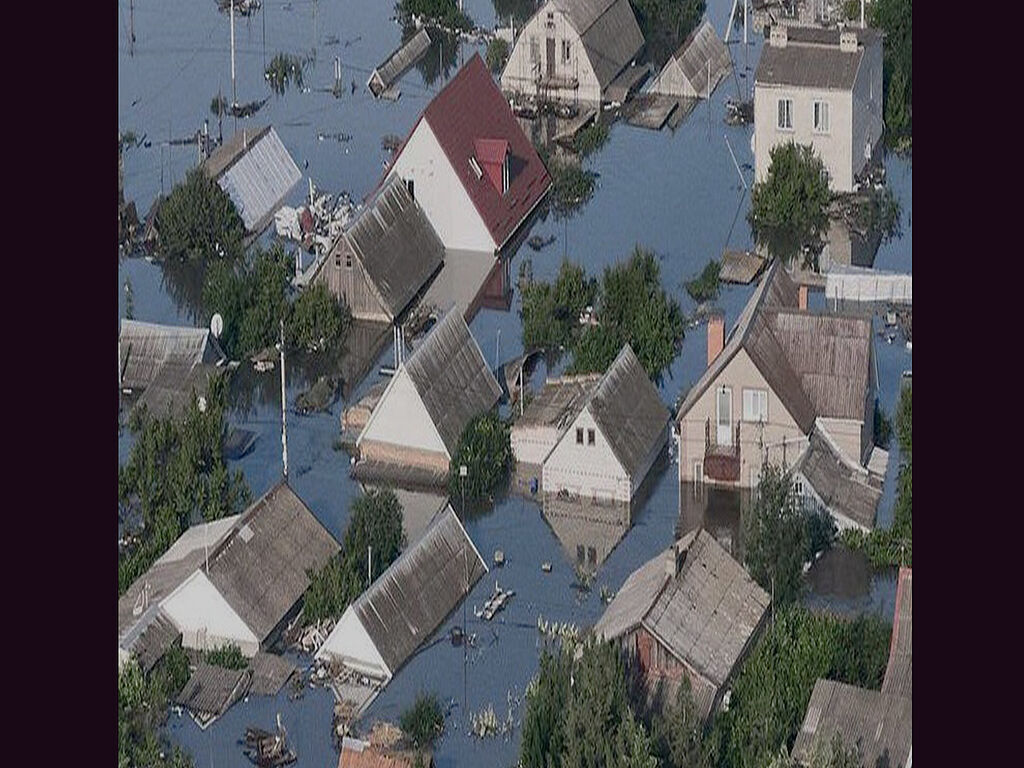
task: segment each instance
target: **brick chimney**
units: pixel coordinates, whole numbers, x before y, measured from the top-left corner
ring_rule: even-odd
[[[787,47],[788,39],[788,32],[786,27],[782,25],[776,25],[771,28],[770,35],[770,44],[772,47],[783,48]]]
[[[798,290],[798,306],[801,311],[806,311],[808,307],[808,289],[807,285],[799,285]]]
[[[720,311],[715,311],[710,316],[708,320],[707,341],[707,365],[710,366],[717,356],[721,353],[724,346],[724,314]]]

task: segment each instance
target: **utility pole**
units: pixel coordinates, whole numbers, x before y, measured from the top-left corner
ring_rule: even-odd
[[[496,340],[495,367],[495,371],[497,371],[500,364],[500,336],[501,330],[500,327],[497,331]]]
[[[368,574],[367,589],[372,583],[372,545],[368,545]]]
[[[234,125],[237,132],[237,113],[236,109],[237,103],[236,80],[235,59],[235,38],[234,15],[234,0],[231,0],[230,7],[230,35],[231,57],[232,100],[232,112],[235,117]]]
[[[466,645],[468,641],[467,630],[467,626],[466,603],[468,599],[468,586],[467,593],[463,599],[463,632],[464,666],[464,717],[469,717],[468,711],[467,696],[468,687],[467,680],[467,652]],[[459,468],[461,492],[462,496],[462,524],[465,525],[465,479],[468,473],[468,467],[463,464]],[[465,556],[465,547],[463,551]]]
[[[286,405],[287,405],[286,394],[286,384],[284,342],[284,333],[283,318],[280,321],[280,341],[279,345],[280,355],[281,381],[282,436],[283,475],[286,481],[288,476],[287,426]]]
[[[134,26],[134,0],[130,0],[130,56],[134,57],[134,45],[135,41]],[[862,5],[862,27],[863,25],[863,3]]]

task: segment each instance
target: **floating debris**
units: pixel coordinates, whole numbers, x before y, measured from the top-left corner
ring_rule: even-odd
[[[558,639],[573,644],[578,643],[580,636],[580,630],[577,625],[569,622],[549,622],[538,615],[538,630],[542,636],[551,639]]]
[[[249,453],[257,440],[257,433],[253,431],[231,427],[225,439],[223,447],[223,453],[226,459],[237,460],[243,457]]]
[[[477,713],[472,713],[470,717],[472,733],[479,738],[486,738],[495,736],[499,731],[498,721],[492,705],[488,704],[484,709]]]
[[[754,109],[752,100],[744,101],[736,101],[731,99],[726,101],[726,111],[725,122],[729,125],[746,125],[753,123],[753,113]]]
[[[541,564],[541,570],[546,573],[550,573],[552,570],[552,566],[551,562],[546,561]]]
[[[244,17],[252,15],[261,8],[261,4],[260,0],[234,0],[234,13]],[[217,0],[218,8],[221,12],[230,13],[232,4],[232,0]]]
[[[287,733],[278,714],[277,719],[277,731],[273,733],[254,726],[247,726],[244,739],[244,752],[250,761],[261,768],[275,768],[293,763],[297,760],[296,753],[287,746]]]
[[[615,592],[609,589],[606,585],[602,585],[600,592],[600,598],[603,604],[609,604],[613,600],[615,596]]]
[[[494,553],[494,562],[495,566],[502,567],[505,562],[505,557],[504,553],[501,549],[497,549]]]
[[[405,72],[419,61],[427,52],[432,42],[426,28],[421,28],[413,37],[397,50],[390,55],[387,60],[373,70],[368,81],[367,86],[375,98],[388,97],[388,92],[392,90],[394,85]]]
[[[402,137],[395,134],[386,134],[381,140],[381,145],[382,149],[393,154],[401,147],[402,141]]]
[[[502,610],[515,593],[513,590],[505,590],[501,589],[496,580],[495,587],[495,591],[485,604],[483,609],[474,609],[474,615],[478,618],[482,618],[486,621],[492,620],[495,614]]]
[[[275,214],[275,228],[278,236],[299,242],[303,249],[319,257],[296,281],[300,287],[314,274],[321,258],[325,257],[344,229],[352,219],[356,211],[348,192],[342,192],[336,197],[326,193],[319,193],[310,178],[308,203],[298,209],[284,206]]]
[[[326,412],[337,398],[338,382],[336,378],[329,376],[321,376],[309,390],[302,393],[296,398],[296,410],[301,414],[305,415],[316,412]]]
[[[230,106],[229,112],[232,116],[240,118],[247,118],[256,114],[270,99],[266,99],[249,102],[245,104],[234,104]]]
[[[322,141],[330,139],[343,143],[351,141],[353,135],[341,132],[334,133],[318,133],[317,136],[318,141]]]
[[[294,85],[301,89],[303,85],[303,69],[308,61],[290,54],[278,53],[271,61],[265,71],[265,78],[269,83],[273,91],[282,96],[288,85]]]
[[[539,235],[533,235],[528,239],[527,244],[535,251],[539,251],[545,247],[555,242],[556,238],[553,234],[547,237],[543,237]]]

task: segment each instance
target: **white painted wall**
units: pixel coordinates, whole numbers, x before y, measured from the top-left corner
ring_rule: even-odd
[[[830,437],[833,443],[837,446],[844,457],[850,463],[859,466],[863,466],[862,453],[864,430],[864,422],[859,420],[819,417],[816,421],[818,427]]]
[[[259,650],[259,640],[219,592],[202,570],[197,570],[162,602],[161,606],[182,633],[184,647],[200,650],[208,650],[232,643],[237,644],[245,655],[251,657]]]
[[[386,681],[391,679],[392,674],[358,617],[351,604],[346,610],[316,655],[317,659],[334,659],[360,672]]]
[[[523,427],[513,425],[510,434],[510,441],[512,450],[517,462],[541,465],[558,441],[558,430],[552,426],[533,425]]]
[[[396,161],[388,177],[395,174],[404,180],[413,180],[413,194],[446,248],[494,253],[498,247],[439,143],[426,119],[421,119]]]
[[[551,453],[543,467],[542,480],[545,493],[556,493],[561,490],[585,497],[594,497],[625,502],[630,502],[632,491],[631,480],[619,462],[605,436],[594,420],[588,406],[580,413]],[[587,429],[595,429],[595,446],[587,445]],[[584,431],[583,445],[576,444],[576,429],[581,427]]]
[[[366,441],[381,442],[431,452],[439,452],[450,458],[445,446],[406,370],[404,365],[389,384],[357,440],[357,446]]]

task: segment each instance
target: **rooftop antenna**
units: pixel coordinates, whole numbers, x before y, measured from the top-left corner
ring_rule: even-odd
[[[280,327],[280,340],[279,344],[281,376],[281,397],[282,419],[282,443],[283,475],[286,481],[288,476],[287,426],[286,405],[287,405],[286,394],[286,384],[284,342],[284,328],[283,318],[279,321]]]

